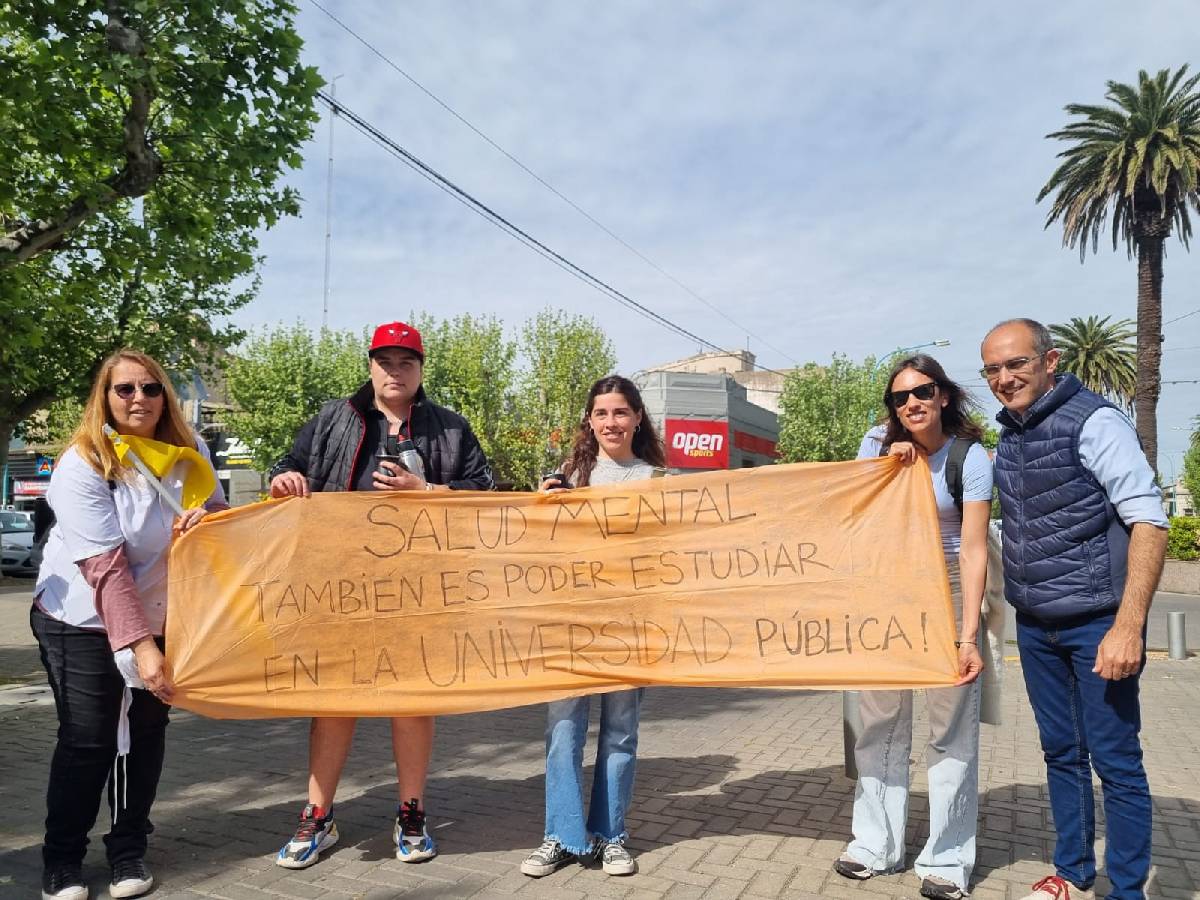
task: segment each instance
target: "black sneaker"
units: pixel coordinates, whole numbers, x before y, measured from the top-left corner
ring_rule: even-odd
[[[332,808],[327,812],[309,803],[304,809],[300,818],[300,823],[294,835],[280,850],[275,861],[278,866],[295,869],[306,868],[316,863],[322,851],[334,845],[338,839],[338,831],[333,819]]]
[[[847,854],[843,854],[833,864],[834,871],[843,877],[854,880],[866,880],[877,874],[868,867],[854,859]]]
[[[933,875],[922,878],[920,889],[921,896],[933,900],[962,900],[967,897],[966,892],[952,881]]]
[[[78,865],[60,865],[44,870],[42,880],[42,900],[87,900],[89,892],[82,876],[82,867]]]
[[[150,890],[154,884],[154,879],[142,859],[135,859],[116,863],[112,867],[112,875],[109,890],[110,896],[116,900],[141,896]]]
[[[564,865],[576,859],[575,855],[563,847],[558,841],[548,838],[522,862],[520,869],[523,874],[536,878],[548,875]]]
[[[393,838],[396,845],[396,859],[406,863],[413,863],[425,861],[437,855],[436,844],[428,832],[426,824],[426,815],[417,798],[412,798],[398,808],[393,834]]]

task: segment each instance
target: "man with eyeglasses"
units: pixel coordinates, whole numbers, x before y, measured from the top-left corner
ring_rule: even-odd
[[[1168,527],[1159,491],[1130,420],[1108,401],[1084,387],[1074,375],[1056,373],[1060,357],[1045,326],[1031,319],[1014,319],[995,325],[982,342],[982,374],[1005,409],[996,417],[1002,426],[994,473],[1002,507],[1005,593],[1017,612],[1017,637],[1023,672],[1046,761],[1049,793],[1056,832],[1055,873],[1037,882],[1025,900],[1068,900],[1089,895],[1096,873],[1091,769],[1101,778],[1106,822],[1106,868],[1113,900],[1143,897],[1151,860],[1151,799],[1142,760],[1138,684],[1143,667],[1146,618],[1163,567]]]
[[[298,433],[291,450],[270,471],[272,497],[305,496],[320,491],[418,490],[493,490],[495,481],[479,443],[465,418],[428,400],[422,385],[424,350],[419,330],[399,321],[377,327],[368,351],[370,378],[352,397],[329,401]],[[277,854],[276,864],[286,868],[305,868],[316,863],[321,853],[339,839],[332,811],[335,792],[352,742],[356,718],[313,718],[310,731],[308,800],[295,833]],[[397,771],[400,804],[393,832],[397,860],[418,863],[436,856],[436,846],[427,829],[423,795],[433,742],[433,717],[392,718],[392,741]],[[422,464],[409,469],[401,462],[410,440]]]

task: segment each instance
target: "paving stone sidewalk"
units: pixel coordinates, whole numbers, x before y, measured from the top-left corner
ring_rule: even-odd
[[[638,898],[917,897],[917,882],[911,871],[855,885],[831,873],[830,865],[848,836],[854,784],[843,776],[840,698],[837,693],[663,688],[647,691],[636,790],[629,825],[641,872],[630,878],[607,878],[599,868],[571,865],[542,880],[523,877],[518,864],[542,838],[543,706],[441,719],[427,802],[442,855],[426,864],[406,865],[393,859],[389,833],[396,800],[386,721],[362,720],[336,808],[343,841],[317,867],[287,872],[273,865],[273,855],[292,829],[304,798],[307,724],[299,720],[215,721],[177,711],[169,728],[167,764],[156,807],[148,862],[160,880],[155,898],[326,898],[330,900],[455,897]],[[982,729],[980,850],[973,895],[984,900],[1019,897],[1048,870],[1053,838],[1040,755],[1017,664],[1006,666],[1005,726]],[[1143,678],[1146,759],[1155,800],[1154,872],[1148,889],[1151,897],[1200,897],[1200,659],[1178,662],[1155,658]],[[37,897],[45,781],[56,723],[48,692],[42,684],[0,689],[0,809],[0,897]],[[907,853],[914,859],[928,823],[923,762],[915,764]],[[107,897],[100,829],[96,831],[86,864],[95,897]],[[925,730],[918,701],[917,748]]]

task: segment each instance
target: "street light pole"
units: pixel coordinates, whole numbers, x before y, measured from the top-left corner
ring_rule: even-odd
[[[334,126],[338,113],[338,107],[334,105],[330,107],[329,138],[329,147],[327,167],[325,240],[322,330],[328,327],[328,314],[330,283],[332,218],[333,165],[334,161]],[[336,101],[336,82],[343,76],[339,74],[331,79],[331,98]]]
[[[877,357],[877,362],[873,371],[877,371],[885,362],[901,354],[929,347],[945,347],[951,344],[950,339],[939,339],[915,345],[903,347],[898,347],[884,355]]]

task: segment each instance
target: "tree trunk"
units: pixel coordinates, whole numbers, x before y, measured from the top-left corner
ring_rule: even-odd
[[[1157,406],[1161,386],[1163,237],[1145,237],[1138,244],[1137,354],[1136,391],[1134,401],[1136,429],[1151,468],[1157,475]]]
[[[9,448],[16,426],[55,400],[58,395],[56,389],[42,388],[32,392],[12,405],[5,404],[0,410],[0,477],[7,479],[8,475],[7,467],[9,460]],[[7,502],[12,503],[12,496],[8,495]]]
[[[0,421],[0,478],[4,479],[0,488],[0,492],[3,496],[5,503],[12,504],[12,498],[8,492],[9,488],[8,474],[9,445],[12,438],[14,423],[4,421]]]

